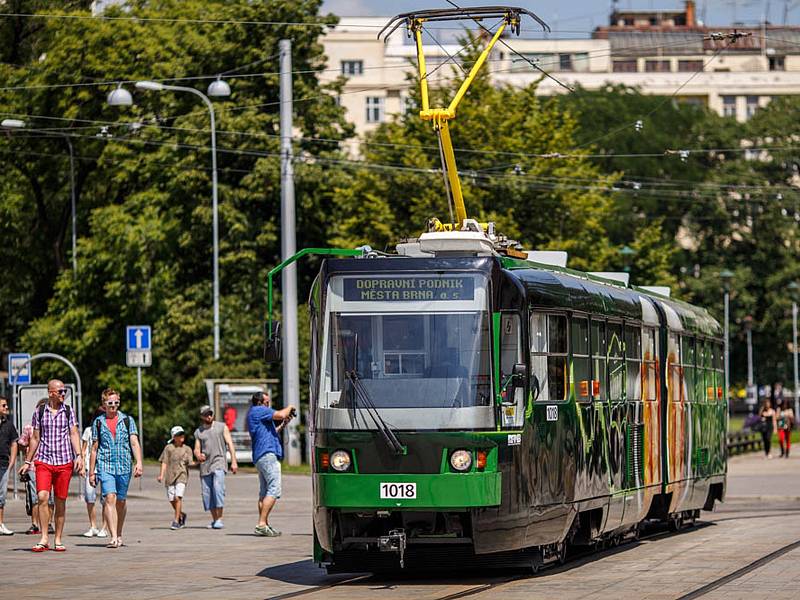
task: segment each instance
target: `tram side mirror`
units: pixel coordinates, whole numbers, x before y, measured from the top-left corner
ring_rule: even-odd
[[[531,395],[534,402],[538,400],[541,390],[540,386],[540,382],[537,376],[533,375],[531,379]]]
[[[525,363],[518,363],[513,366],[512,370],[512,374],[517,385],[520,386],[524,385],[525,380],[527,377],[527,369]]]
[[[280,362],[282,354],[281,333],[281,326],[280,322],[274,322],[272,330],[270,332],[268,325],[265,325],[264,359],[267,362],[271,363]]]

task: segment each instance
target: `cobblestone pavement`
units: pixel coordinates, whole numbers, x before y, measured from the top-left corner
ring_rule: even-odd
[[[435,577],[378,578],[356,574],[329,576],[311,562],[311,484],[308,476],[284,476],[284,497],[278,504],[271,522],[284,533],[280,538],[259,538],[251,534],[255,523],[257,480],[254,474],[229,475],[224,530],[206,530],[208,520],[202,511],[197,474],[193,473],[187,493],[188,528],[170,531],[171,512],[161,485],[154,481],[155,470],[148,467],[141,491],[132,483],[124,548],[107,550],[101,540],[80,537],[88,524],[82,501],[69,499],[65,540],[68,552],[35,554],[29,551],[36,539],[22,534],[0,538],[0,563],[3,571],[2,598],[73,598],[77,597],[152,598],[317,598],[355,600],[359,598],[405,599],[514,598],[690,598],[800,598],[800,454],[788,460],[767,460],[756,454],[731,459],[727,502],[714,513],[704,513],[701,525],[676,534],[663,531],[618,548],[572,559],[562,567],[547,569],[536,575],[489,572],[466,577],[443,573]],[[23,501],[9,497],[5,521],[13,530],[24,531],[28,524]]]

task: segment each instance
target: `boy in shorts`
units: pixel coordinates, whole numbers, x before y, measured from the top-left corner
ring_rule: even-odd
[[[180,426],[174,426],[171,430],[171,441],[167,443],[159,459],[161,467],[157,480],[164,483],[166,487],[168,499],[174,510],[174,518],[169,529],[176,530],[185,527],[187,515],[182,510],[182,501],[188,479],[188,467],[194,465],[193,457],[191,449],[185,445],[185,430]]]

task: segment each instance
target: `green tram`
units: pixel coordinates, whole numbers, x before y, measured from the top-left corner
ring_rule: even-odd
[[[432,567],[538,567],[564,559],[569,545],[602,545],[637,536],[645,520],[666,520],[675,529],[725,497],[727,410],[720,325],[703,309],[607,278],[533,261],[516,242],[496,233],[494,225],[467,218],[449,127],[476,74],[504,33],[519,33],[523,16],[547,27],[537,16],[522,8],[491,6],[418,11],[395,16],[381,34],[391,35],[403,25],[416,44],[421,96],[420,118],[431,124],[438,137],[452,222],[430,219],[424,234],[400,244],[393,256],[364,250],[305,249],[269,272],[267,359],[280,356],[278,328],[272,322],[272,277],[306,254],[327,254],[311,289],[310,400],[309,431],[312,447],[314,560],[332,571],[370,571]],[[448,106],[431,107],[422,39],[427,25],[446,21],[493,22],[499,23],[493,33],[481,25],[488,42]]]
[[[564,558],[568,545],[613,543],[637,534],[645,519],[667,520],[676,528],[725,497],[727,420],[721,327],[704,309],[593,275],[496,254],[485,256],[447,252],[424,258],[367,254],[362,258],[326,258],[311,291],[310,431],[312,444],[314,559],[332,571],[366,571],[437,564],[533,567]]]

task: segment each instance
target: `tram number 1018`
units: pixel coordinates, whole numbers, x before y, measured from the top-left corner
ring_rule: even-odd
[[[417,496],[416,483],[380,483],[380,499],[416,499]]]

